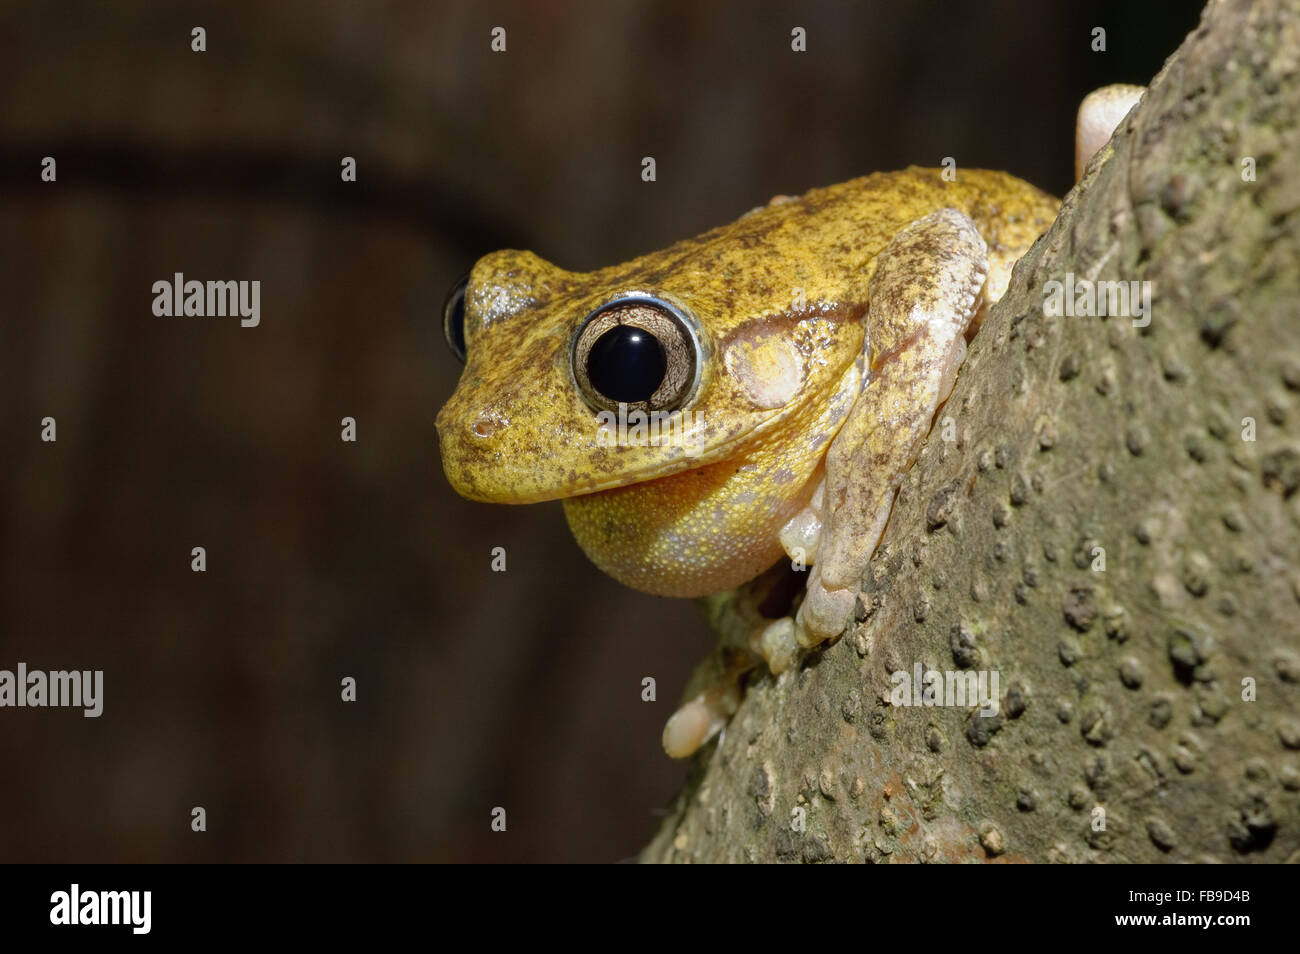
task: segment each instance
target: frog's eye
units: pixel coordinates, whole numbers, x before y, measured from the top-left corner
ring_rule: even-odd
[[[466,350],[464,329],[465,309],[465,294],[469,276],[468,273],[455,284],[446,297],[443,307],[443,330],[446,341],[450,349],[460,363],[464,364],[466,360]]]
[[[677,309],[655,298],[624,298],[604,306],[586,318],[573,341],[572,362],[574,377],[587,403],[596,409],[617,410],[619,403],[646,410],[672,411],[688,400],[699,378],[700,349],[691,325]]]

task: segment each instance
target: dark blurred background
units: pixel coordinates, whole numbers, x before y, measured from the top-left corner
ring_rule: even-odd
[[[1199,19],[1198,2],[698,2],[150,2],[98,1],[0,5],[0,274],[7,304],[0,330],[0,668],[104,669],[105,710],[98,720],[74,710],[0,709],[0,860],[49,861],[611,861],[635,856],[688,771],[660,751],[660,727],[710,640],[692,605],[634,593],[599,574],[570,540],[559,504],[502,508],[461,501],[443,480],[433,420],[460,372],[440,339],[442,295],[478,255],[498,247],[526,247],[568,269],[587,269],[634,257],[733,218],[771,197],[907,164],[1002,168],[1061,195],[1071,186],[1073,110],[1086,90],[1110,82],[1146,82]],[[154,317],[151,285],[179,271],[192,278],[261,280],[261,326],[244,330],[235,319]],[[359,182],[340,182],[340,157],[356,156]],[[507,548],[508,573],[490,572],[491,547]],[[340,441],[341,417],[357,418],[359,442]],[[44,155],[57,158],[57,183],[38,181]],[[58,443],[40,442],[42,417],[57,418]],[[207,548],[207,573],[190,572],[191,547]],[[791,27],[806,27],[808,53],[790,51]],[[658,182],[640,181],[641,156],[657,159]],[[489,830],[492,807],[508,809],[508,832]],[[507,28],[507,52],[490,52],[491,27]],[[358,701],[340,702],[342,677],[358,679]],[[194,805],[207,809],[208,832],[190,832]],[[658,702],[640,701],[644,676],[658,679]],[[207,53],[191,52],[191,27],[206,28]],[[1090,50],[1094,26],[1106,28],[1107,52]]]

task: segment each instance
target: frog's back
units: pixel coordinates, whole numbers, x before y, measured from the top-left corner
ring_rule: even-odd
[[[943,207],[961,210],[972,219],[987,244],[989,256],[988,301],[999,300],[1006,288],[1013,265],[1052,223],[1061,205],[1058,199],[1013,176],[994,170],[956,170],[953,182],[944,177],[947,170],[913,167],[901,171],[878,173],[807,193],[800,201],[808,202],[810,209],[837,210],[831,218],[834,224],[824,225],[826,241],[838,244],[866,241],[874,258],[904,226]]]
[[[989,261],[986,300],[997,301],[1006,289],[1014,263],[1050,225],[1059,208],[1059,200],[1006,173],[983,170],[957,171],[955,181],[945,179],[944,170],[915,168],[876,174],[810,191],[799,197],[779,197],[728,224],[676,244],[658,254],[596,272],[589,277],[603,287],[651,287],[689,297],[698,313],[710,315],[711,329],[720,339],[757,316],[783,314],[791,299],[865,307],[876,256],[909,224],[947,206],[969,215],[988,245]]]

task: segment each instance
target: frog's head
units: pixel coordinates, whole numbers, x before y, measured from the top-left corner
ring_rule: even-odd
[[[481,258],[448,298],[444,318],[448,341],[466,364],[457,389],[437,417],[444,467],[450,483],[463,497],[490,502],[525,503],[589,494],[654,480],[742,456],[744,449],[811,402],[823,402],[861,351],[870,248],[827,255],[816,206],[807,198],[761,208],[730,225],[625,264],[587,273],[567,272],[526,251],[500,251]]]

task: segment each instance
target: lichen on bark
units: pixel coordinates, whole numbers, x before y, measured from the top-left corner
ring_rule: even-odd
[[[884,538],[861,585],[856,621],[839,641],[784,676],[754,681],[720,745],[707,748],[661,830],[641,855],[644,861],[1283,861],[1300,859],[1300,402],[1300,162],[1300,0],[1216,0],[1071,195],[1054,225],[1017,266],[1008,295],[989,313],[921,458],[904,483]],[[997,672],[1001,708],[995,717],[956,707],[891,706],[891,673],[925,670]],[[1052,317],[1044,313],[1045,287],[1069,274],[1078,279],[1151,283],[1151,322],[1125,317]],[[946,417],[957,439],[941,439]]]

